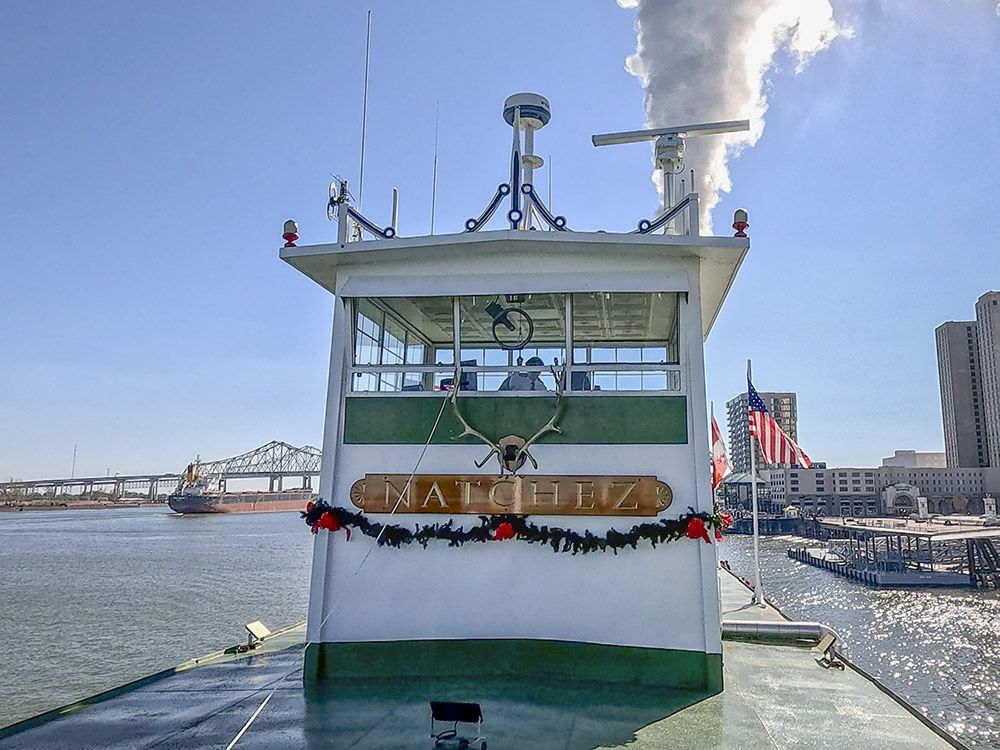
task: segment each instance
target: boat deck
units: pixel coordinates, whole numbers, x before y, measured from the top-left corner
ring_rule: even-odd
[[[0,731],[0,749],[93,748],[132,750],[139,748],[350,748],[356,750],[434,748],[428,735],[430,699],[481,702],[488,748],[578,749],[621,748],[648,750],[667,748],[817,748],[924,749],[962,747],[943,739],[859,672],[821,669],[810,649],[728,641],[723,644],[725,692],[708,698],[695,692],[604,685],[600,681],[542,684],[511,680],[355,680],[328,687],[302,687],[303,630],[298,627],[267,640],[263,649],[243,657],[214,657],[197,666],[188,665],[161,679],[142,681],[90,705],[77,704]],[[720,572],[724,619],[783,619],[778,610],[751,605],[749,590],[732,575]],[[230,745],[266,699],[266,705],[234,745]]]

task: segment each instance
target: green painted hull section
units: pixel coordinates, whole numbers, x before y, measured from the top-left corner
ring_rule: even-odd
[[[426,678],[439,679],[463,677],[480,678],[511,677],[523,680],[567,679],[704,691],[707,695],[722,692],[722,655],[699,652],[545,640],[484,639],[480,640],[423,640],[308,644],[305,655],[304,677],[306,681],[327,682],[338,679],[369,678]]]
[[[562,413],[557,423],[563,432],[546,434],[539,442],[574,444],[685,444],[687,440],[686,397],[682,396],[654,397],[619,396],[564,397]],[[441,406],[440,397],[359,397],[346,399],[344,441],[348,444],[424,444]],[[471,396],[460,400],[462,413],[473,427],[493,438],[514,434],[528,437],[549,421],[555,408],[555,397],[497,397]],[[450,404],[445,410],[432,440],[433,444],[478,443],[476,438],[469,436],[455,440],[463,429]]]

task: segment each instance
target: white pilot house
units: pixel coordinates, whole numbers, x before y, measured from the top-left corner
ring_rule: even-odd
[[[324,502],[309,517],[316,527],[307,635],[306,680],[326,680],[357,675],[466,676],[488,673],[588,678],[719,692],[722,678],[715,534],[721,525],[712,500],[703,344],[749,246],[744,212],[738,212],[735,237],[700,236],[696,193],[673,200],[672,176],[686,136],[726,132],[739,122],[619,135],[619,140],[660,137],[658,151],[666,182],[661,213],[628,234],[572,231],[563,217],[553,216],[532,188],[534,131],[549,122],[549,102],[535,94],[510,96],[503,112],[514,131],[510,177],[461,233],[404,238],[371,222],[350,205],[345,185],[334,186],[330,203],[339,228],[337,243],[295,247],[295,225],[287,225],[283,259],[332,293],[335,308],[320,492]]]

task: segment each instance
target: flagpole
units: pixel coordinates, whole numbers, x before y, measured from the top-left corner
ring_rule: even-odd
[[[715,506],[718,502],[717,488],[715,485],[715,471],[714,436],[713,429],[715,424],[714,409],[714,401],[710,401],[710,433],[712,456],[712,460],[713,478],[712,482],[713,486],[713,514],[715,511]]]
[[[752,491],[752,512],[755,572],[753,602],[762,608],[766,606],[764,601],[760,566],[759,543],[759,523],[755,450],[752,436],[748,436],[750,444],[750,464]],[[751,360],[747,359],[748,399],[748,415],[749,413],[749,383],[752,382]]]
[[[718,495],[718,486],[721,486],[721,482],[716,486],[716,475],[717,471],[715,449],[715,442],[716,424],[714,414],[714,401],[710,401],[710,422],[709,427],[711,452],[713,503],[712,510],[713,515],[721,511]],[[717,543],[713,545],[715,549],[715,562],[717,591],[718,599],[721,605],[722,599],[722,581],[719,572],[721,568],[721,545]]]

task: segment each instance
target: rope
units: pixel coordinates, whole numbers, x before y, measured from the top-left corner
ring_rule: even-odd
[[[441,407],[426,441],[414,467],[405,484],[403,489],[400,493],[395,505],[389,515],[391,519],[397,510],[403,498],[407,496],[410,485],[429,446],[449,399],[443,399]],[[375,540],[375,543],[368,551],[355,572],[354,576],[358,575],[368,558],[377,546],[388,524],[383,526]],[[453,382],[455,388],[459,388],[460,384],[457,369],[456,376]]]
[[[258,716],[269,701],[274,693],[274,690],[272,690],[238,733],[227,747],[226,750],[231,750],[247,730],[251,724]]]
[[[406,497],[411,483],[416,474],[435,433],[450,397],[445,397],[442,401],[442,405],[411,473],[392,510],[389,514],[390,518],[395,514],[403,498]],[[386,524],[375,539],[375,543],[370,548],[353,574],[352,578],[356,578],[372,553],[378,546],[378,542],[388,524]],[[345,592],[343,590],[320,624],[318,630],[321,630],[342,600]],[[454,379],[455,387],[459,386],[458,371]]]
[[[391,512],[390,517],[396,512],[414,477],[432,440],[449,399],[445,398],[425,443],[404,488]],[[272,690],[228,746],[225,750],[231,750],[261,712],[274,694],[275,690]],[[320,624],[319,629],[321,629],[339,605],[343,598],[345,592],[342,592]],[[378,540],[381,536],[381,532],[373,545],[366,554],[352,577],[357,577],[371,553],[378,545]],[[454,381],[457,387],[459,382],[456,371],[456,377]]]

